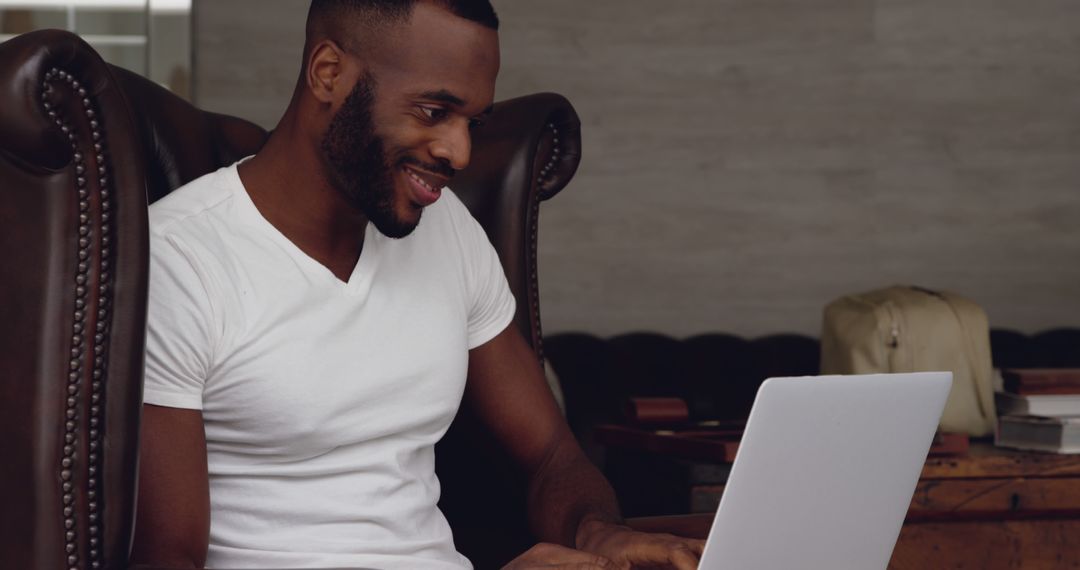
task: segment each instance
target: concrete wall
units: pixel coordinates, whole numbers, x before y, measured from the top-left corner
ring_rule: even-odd
[[[1080,19],[1080,5],[1072,0],[624,0],[495,0],[503,22],[499,99],[547,89],[568,95],[583,119],[584,162],[572,185],[543,209],[541,239],[542,304],[546,331],[581,330],[607,334],[643,329],[682,335],[715,330],[754,335],[784,331],[817,333],[822,305],[840,294],[897,283],[914,283],[961,292],[986,307],[994,325],[1034,331],[1057,325],[1080,325]],[[305,0],[202,2],[196,2],[196,98],[200,105],[272,125],[288,97],[299,66]]]

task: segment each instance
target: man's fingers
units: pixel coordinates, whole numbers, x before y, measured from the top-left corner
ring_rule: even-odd
[[[650,544],[648,549],[651,553],[645,556],[656,562],[666,563],[678,570],[696,570],[704,545],[703,541],[678,537],[671,535],[659,535],[655,541]]]
[[[541,568],[555,570],[617,570],[618,566],[612,561],[603,556],[548,543],[542,543],[534,546],[506,566],[503,570],[524,570]]]
[[[700,556],[700,551],[695,552],[690,544],[682,544],[675,547],[670,556],[670,563],[678,570],[697,570]]]

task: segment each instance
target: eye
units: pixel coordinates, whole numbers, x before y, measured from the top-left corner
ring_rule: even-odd
[[[468,126],[469,130],[474,130],[481,127],[485,124],[485,120],[480,118],[473,118],[469,120]]]
[[[448,110],[440,107],[420,105],[418,107],[422,114],[429,120],[433,122],[437,122],[446,118],[449,114]]]

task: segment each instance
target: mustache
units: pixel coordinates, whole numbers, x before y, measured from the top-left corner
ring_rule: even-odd
[[[434,163],[426,163],[412,156],[405,155],[398,160],[397,166],[411,165],[432,173],[446,177],[448,179],[452,179],[456,171],[448,164],[444,162]]]

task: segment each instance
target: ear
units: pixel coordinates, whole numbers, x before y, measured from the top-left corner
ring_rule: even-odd
[[[310,52],[306,68],[306,82],[308,88],[316,100],[322,103],[333,104],[335,97],[335,90],[341,88],[345,74],[346,52],[335,42],[327,38],[317,43]]]

